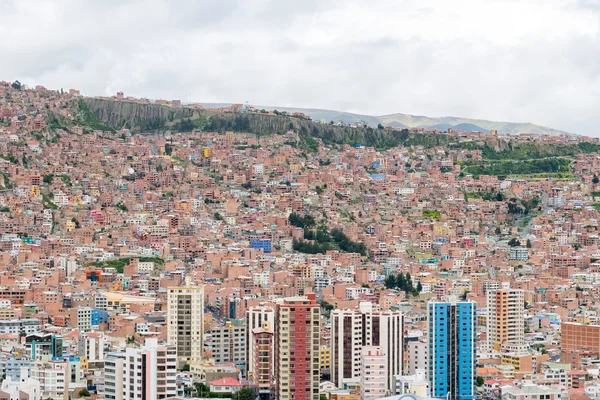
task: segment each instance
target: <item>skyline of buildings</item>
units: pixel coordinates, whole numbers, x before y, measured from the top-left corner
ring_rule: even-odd
[[[86,391],[97,398],[238,396],[254,392],[261,400],[294,399],[358,400],[400,395],[490,399],[559,396],[573,400],[600,397],[600,312],[595,301],[600,294],[600,146],[595,142],[564,136],[486,134],[453,130],[448,133],[382,128],[366,134],[367,128],[315,123],[300,115],[287,117],[244,107],[203,110],[172,103],[157,106],[173,119],[161,133],[103,126],[105,119],[88,113],[75,92],[62,93],[41,88],[19,90],[3,83],[0,87],[0,371],[0,398],[77,398]],[[258,120],[281,124],[277,134],[238,133],[238,123],[249,127]],[[343,129],[358,136],[336,142],[324,134]],[[125,100],[114,100],[113,107],[147,106]],[[525,173],[542,165],[556,172]],[[394,148],[385,138],[405,141]],[[509,163],[523,167],[508,174]]]

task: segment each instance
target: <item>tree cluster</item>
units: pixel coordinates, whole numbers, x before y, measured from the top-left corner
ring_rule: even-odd
[[[541,201],[539,197],[535,197],[529,200],[519,200],[515,198],[511,198],[508,203],[508,212],[513,215],[518,214],[528,215],[531,210],[538,209],[542,206],[540,206]]]
[[[396,275],[392,274],[388,275],[384,282],[385,287],[389,289],[397,289],[403,291],[408,294],[409,293],[413,294],[414,296],[418,296],[422,290],[422,286],[420,282],[418,282],[416,288],[413,284],[411,275],[407,272],[405,276],[401,271],[400,273]]]
[[[363,256],[367,256],[367,249],[365,244],[352,241],[339,229],[333,229],[329,231],[326,226],[322,225],[313,230],[305,229],[304,236],[304,240],[293,240],[293,246],[294,250],[308,254],[324,254],[328,250],[339,250],[343,252],[354,253],[358,253]]]
[[[314,227],[316,221],[315,221],[314,217],[308,214],[303,215],[305,216],[300,216],[299,214],[295,213],[291,213],[288,218],[288,222],[293,226],[298,227],[305,229],[307,228],[309,229],[313,227]]]

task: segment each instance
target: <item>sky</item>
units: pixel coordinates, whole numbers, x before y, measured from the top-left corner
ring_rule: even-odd
[[[600,136],[600,0],[204,0],[0,0],[0,80],[18,80],[29,85],[41,84],[51,89],[79,88],[84,95],[113,95],[118,91],[137,97],[191,100],[195,102],[227,102],[329,109],[375,115],[402,113],[434,117],[453,116],[515,122],[530,122],[579,134]]]

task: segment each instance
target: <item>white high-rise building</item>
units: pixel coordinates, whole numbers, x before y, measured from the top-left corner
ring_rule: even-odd
[[[192,286],[188,280],[185,286],[173,287],[168,287],[167,304],[167,337],[168,343],[174,345],[177,351],[178,363],[193,363],[201,361],[203,352],[204,310],[204,290],[203,286]]]
[[[19,377],[9,376],[2,381],[0,389],[0,398],[2,399],[6,398],[11,399],[38,399],[42,398],[40,392],[40,382],[33,378],[29,377],[29,369],[25,367],[20,368],[20,373]]]
[[[361,377],[360,382],[361,396],[361,400],[368,400],[382,398],[388,394],[387,383],[388,379],[387,374],[387,357],[379,346],[364,346],[361,351]]]
[[[42,361],[34,363],[31,369],[31,376],[35,381],[39,382],[39,388],[40,398],[45,399],[49,398],[56,399],[67,399],[69,391],[79,391],[87,386],[83,378],[83,372],[79,362],[72,362],[66,359],[61,360],[54,360],[43,362]]]
[[[88,362],[104,361],[104,346],[105,342],[104,333],[100,332],[87,332],[79,334],[78,347],[78,354],[83,357],[86,357]]]
[[[427,370],[427,356],[428,344],[425,342],[416,341],[412,341],[407,343],[407,369],[408,370],[404,371],[405,375],[415,375],[418,369],[423,370]]]
[[[215,363],[234,363],[238,365],[242,364],[246,362],[246,327],[242,325],[234,325],[229,321],[223,326],[215,327],[208,331],[205,336],[206,341],[205,344],[206,351],[210,350],[211,356]]]
[[[108,400],[124,400],[124,395],[123,381],[124,377],[124,364],[126,357],[125,353],[108,353],[105,362],[105,375],[104,394],[104,398]]]
[[[246,320],[246,339],[245,337],[247,374],[249,375],[252,371],[253,365],[255,365],[254,358],[254,354],[251,349],[251,343],[253,342],[252,335],[253,330],[257,328],[263,328],[266,322],[271,329],[273,329],[275,325],[275,309],[273,307],[262,304],[258,306],[248,309],[245,314]],[[271,360],[271,365],[275,365],[275,353],[273,350],[270,354]]]
[[[105,369],[105,379],[104,398],[108,400],[147,399],[162,399],[177,396],[176,371],[177,361],[175,347],[170,345],[159,345],[157,339],[146,339],[146,344],[140,348],[127,348],[124,353],[109,353],[106,360]]]
[[[487,291],[487,335],[488,347],[490,351],[516,351],[521,349],[524,344],[524,290],[512,289],[503,284],[504,287]]]
[[[331,314],[331,380],[340,388],[347,384],[358,384],[361,379],[361,359],[362,349],[366,346],[379,346],[386,360],[386,369],[388,373],[386,384],[386,390],[391,391],[393,384],[393,376],[402,374],[403,358],[403,314],[395,311],[380,311],[374,308],[372,303],[362,302],[357,310],[334,310]]]

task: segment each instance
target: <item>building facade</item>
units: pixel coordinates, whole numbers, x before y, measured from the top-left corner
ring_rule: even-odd
[[[385,397],[389,392],[387,388],[388,375],[387,366],[387,357],[379,346],[364,346],[361,350],[361,376],[360,380],[361,400],[371,400]]]
[[[127,348],[124,353],[108,353],[105,369],[105,398],[112,400],[139,399],[144,400],[172,398],[177,395],[176,372],[177,357],[175,347],[170,345],[159,345],[157,339],[146,339],[146,344],[140,348]]]
[[[276,327],[275,331],[276,365],[276,391],[278,400],[319,400],[320,370],[319,366],[320,332],[320,307],[313,293],[306,296],[291,297],[280,299],[276,305]]]
[[[246,326],[233,325],[229,320],[225,325],[213,328],[207,332],[207,336],[210,335],[210,341],[205,342],[205,346],[211,352],[211,356],[216,363],[233,363],[245,370],[246,364]]]
[[[393,384],[393,376],[402,374],[403,358],[403,314],[395,311],[381,311],[374,309],[372,303],[362,302],[357,310],[333,310],[331,316],[331,346],[330,357],[331,379],[338,387],[343,389],[346,385],[360,382],[362,369],[360,360],[363,347],[368,346],[378,346],[386,359],[386,368],[388,375],[386,389],[390,391]]]
[[[267,400],[271,398],[271,394],[273,390],[273,365],[271,361],[271,357],[274,349],[273,342],[274,338],[274,334],[271,326],[266,322],[263,328],[254,328],[252,331],[252,342],[250,346],[253,357],[253,365],[248,367],[250,372],[248,376],[249,380],[258,386],[259,394],[261,400]]]
[[[453,399],[470,400],[474,397],[476,352],[475,341],[475,315],[476,305],[472,302],[453,302],[432,302],[428,303],[429,377],[432,397],[449,397]]]
[[[185,286],[173,287],[168,287],[167,304],[167,335],[168,343],[176,347],[178,363],[190,363],[199,362],[202,358],[203,351],[204,311],[204,290],[202,286],[192,286],[188,281]]]
[[[499,351],[503,348],[508,349],[524,345],[524,291],[519,289],[501,288],[503,289],[489,290],[487,293],[487,330],[488,346],[491,351]]]
[[[246,322],[246,338],[245,342],[246,346],[246,353],[247,373],[249,377],[252,372],[252,367],[255,365],[254,360],[254,353],[251,349],[250,346],[252,342],[252,333],[254,329],[261,328],[261,329],[267,324],[273,331],[275,327],[275,310],[272,306],[260,305],[259,306],[248,309],[245,314]],[[274,349],[271,353],[271,364],[275,366],[275,352]]]

